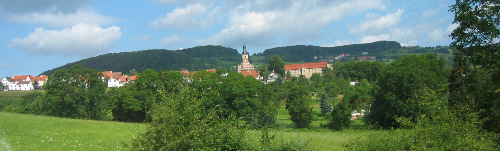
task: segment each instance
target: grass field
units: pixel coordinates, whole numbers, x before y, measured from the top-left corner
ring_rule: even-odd
[[[121,142],[127,143],[139,133],[145,130],[146,124],[113,122],[71,119],[31,115],[0,112],[0,150],[126,150],[123,146]],[[371,134],[385,131],[371,130],[367,130],[361,120],[354,120],[350,129],[338,132],[320,128],[320,125],[327,123],[320,111],[318,103],[320,99],[316,98],[310,102],[310,106],[313,107],[314,119],[309,129],[296,129],[291,121],[288,113],[283,106],[277,111],[280,113],[277,117],[278,127],[269,131],[276,136],[275,142],[285,142],[294,140],[307,141],[314,148],[320,150],[341,150],[345,149],[342,145],[353,139],[364,137]],[[0,92],[0,98],[9,98],[5,100],[19,100],[23,94],[32,93],[29,91]],[[255,130],[249,130],[247,140],[249,144],[258,143],[262,132]],[[330,104],[336,104],[341,100],[342,96],[330,99]]]
[[[140,132],[145,129],[145,125],[141,124],[114,122],[108,122],[70,119],[20,114],[0,112],[0,150],[124,150],[121,142],[128,142]]]

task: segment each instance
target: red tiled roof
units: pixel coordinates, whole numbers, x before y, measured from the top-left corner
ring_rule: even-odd
[[[293,64],[285,65],[285,70],[296,70],[300,69],[305,66],[306,69],[319,68],[323,68],[327,67],[328,62],[320,62],[316,63],[312,63],[298,64]]]
[[[106,78],[113,77],[114,75],[112,71],[102,71],[102,73],[105,79]]]
[[[217,70],[215,68],[213,69],[208,69],[205,71],[216,73]]]
[[[19,75],[17,76],[13,76],[11,80],[16,80],[17,81],[21,80],[25,80],[30,77],[34,77],[30,75]]]
[[[136,75],[132,76],[129,77],[131,81],[136,80],[138,76]]]
[[[256,70],[244,70],[240,72],[246,77],[247,76],[258,77],[260,75],[260,71]]]

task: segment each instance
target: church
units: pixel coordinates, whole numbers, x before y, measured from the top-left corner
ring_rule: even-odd
[[[243,47],[242,58],[242,63],[238,65],[237,72],[241,73],[246,76],[251,76],[257,78],[255,79],[260,79],[260,75],[259,71],[255,70],[254,66],[249,62],[249,54],[246,50],[246,46],[244,43]]]

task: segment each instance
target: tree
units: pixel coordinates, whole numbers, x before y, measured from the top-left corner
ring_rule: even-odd
[[[152,122],[147,125],[147,130],[132,141],[130,148],[132,150],[249,150],[244,140],[245,130],[240,128],[232,120],[219,118],[217,115],[218,109],[216,108],[206,109],[201,106],[201,100],[192,97],[189,93],[188,88],[184,88],[179,94],[173,96],[163,93],[166,91],[160,91],[160,95],[163,101],[155,106],[152,113]]]
[[[62,117],[90,119],[98,120],[105,116],[107,108],[102,104],[108,99],[105,99],[106,83],[101,79],[102,73],[96,70],[83,68],[81,65],[75,65],[68,69],[62,69],[57,71],[49,78],[44,86],[46,93],[42,98],[43,102],[43,112],[48,115]]]
[[[432,54],[423,54],[419,56],[415,55],[403,57],[393,62],[382,72],[378,79],[378,86],[376,94],[374,96],[374,101],[372,105],[371,110],[366,119],[369,124],[377,124],[384,128],[397,127],[401,126],[397,119],[398,118],[403,117],[413,119],[421,115],[422,108],[418,105],[417,95],[415,91],[423,89],[427,89],[436,90],[446,83],[445,73],[443,70],[444,62]]]
[[[265,78],[267,78],[270,73],[270,70],[269,72],[267,64],[264,64],[260,66],[259,71],[260,71],[260,75]]]
[[[299,86],[295,83],[292,83],[292,87],[290,88],[286,102],[286,109],[288,110],[291,117],[292,122],[299,128],[308,128],[309,124],[311,123],[313,118],[312,109],[309,105],[310,99],[309,92],[306,87]]]
[[[332,108],[330,102],[329,104],[329,99],[327,94],[325,93],[324,92],[321,98],[321,111],[323,114],[327,114],[327,113],[331,112]]]
[[[36,80],[35,81],[33,84],[34,91],[35,90],[39,90],[40,89],[39,82],[40,81]]]
[[[138,75],[139,74],[137,70],[136,72],[136,69],[131,69],[130,71],[129,69],[129,73],[131,76]]]
[[[500,52],[498,39],[500,38],[500,2],[496,0],[456,0],[456,4],[452,5],[450,11],[455,13],[454,23],[459,24],[459,25],[450,35],[453,40],[450,46],[456,49],[456,51],[464,55],[471,64],[481,66],[481,69],[484,69],[491,74],[491,78],[487,78],[490,84],[484,85],[491,88],[486,89],[486,95],[490,96],[484,104],[477,108],[483,112],[480,116],[483,120],[483,125],[488,130],[500,133],[500,129],[497,125],[492,127],[489,125],[496,125],[500,124],[500,90],[499,92],[500,84]],[[480,95],[474,97],[484,97],[484,89],[483,92],[477,91],[479,93],[469,92],[473,94]],[[471,84],[481,84],[482,82],[471,81]],[[477,80],[484,79],[486,78],[477,78]],[[466,108],[468,109],[475,110],[472,108]],[[479,76],[485,76],[483,74]]]
[[[284,70],[285,62],[277,55],[273,55],[269,60],[269,64],[268,71],[274,71],[274,72],[279,74],[280,76],[284,76],[285,74],[285,68]]]
[[[350,121],[352,114],[352,109],[350,109],[349,104],[346,102],[342,101],[336,106],[335,106],[331,113],[331,117],[330,121],[327,126],[331,129],[337,130],[341,130],[345,128],[349,128],[350,126],[351,121]]]
[[[480,65],[487,69],[497,71],[497,73],[500,68],[498,65],[500,62],[499,45],[498,40],[500,37],[500,19],[499,21],[500,13],[500,2],[496,0],[456,0],[456,4],[452,5],[450,11],[455,13],[454,23],[460,25],[450,34],[453,40],[450,46],[467,56],[473,64]]]

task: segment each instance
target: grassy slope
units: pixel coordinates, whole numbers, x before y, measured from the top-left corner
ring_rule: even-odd
[[[8,113],[0,112],[0,150],[8,150],[7,147],[13,150],[125,150],[120,142],[128,142],[140,132],[145,130],[145,124],[81,120],[51,117]],[[298,140],[307,141],[315,148],[321,150],[341,150],[346,149],[342,146],[351,139],[365,137],[370,134],[384,131],[364,130],[364,124],[359,120],[355,120],[350,129],[338,132],[320,128],[320,124],[326,124],[327,122],[321,114],[319,107],[319,98],[315,98],[310,102],[310,106],[313,107],[314,119],[310,129],[296,129],[283,105],[279,110],[280,115],[276,118],[280,128],[270,131],[276,135],[276,141],[282,141]],[[22,95],[32,92],[26,91],[11,91],[9,92],[0,92],[0,98],[8,98],[14,100],[18,100]],[[259,143],[260,131],[250,130],[248,133],[248,143]],[[342,96],[330,99],[331,105],[336,104],[341,100]]]
[[[141,124],[110,122],[83,120],[79,120],[41,116],[18,114],[0,112],[0,146],[0,150],[4,150],[8,147],[14,150],[123,150],[121,142],[128,142],[139,132],[145,129],[145,125]],[[6,143],[2,145],[2,140]]]

